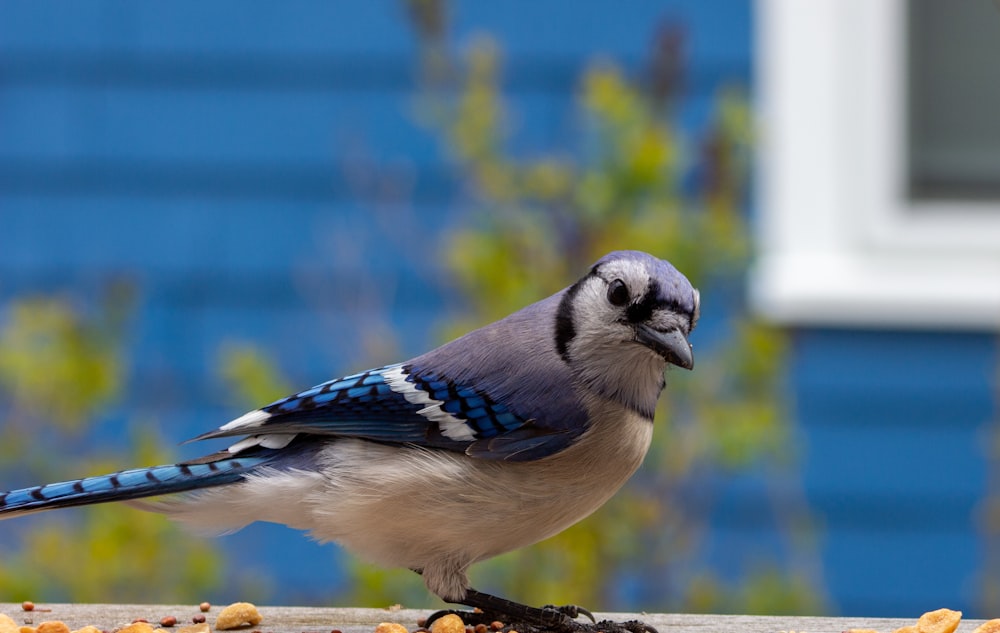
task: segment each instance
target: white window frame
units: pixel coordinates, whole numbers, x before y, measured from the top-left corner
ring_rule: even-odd
[[[905,194],[906,0],[758,0],[755,60],[757,107],[759,115],[757,229],[758,254],[750,278],[750,301],[764,317],[784,324],[993,329],[1000,327],[1000,203],[963,201],[911,202]]]

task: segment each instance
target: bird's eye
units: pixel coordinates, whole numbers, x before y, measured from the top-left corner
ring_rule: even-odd
[[[619,279],[615,279],[609,284],[607,297],[609,302],[615,306],[622,306],[628,303],[630,298],[628,289],[623,281]]]

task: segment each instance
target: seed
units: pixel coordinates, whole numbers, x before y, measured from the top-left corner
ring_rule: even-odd
[[[227,630],[249,626],[255,626],[261,623],[262,617],[257,609],[253,604],[244,602],[237,602],[229,605],[222,609],[218,615],[215,626],[215,630]]]
[[[36,629],[37,633],[70,633],[70,629],[64,622],[58,621],[47,621],[40,624]]]
[[[197,615],[192,617],[192,621],[194,624],[198,624],[206,622],[206,616],[202,615]]]
[[[975,629],[972,633],[1000,633],[1000,619],[993,619],[985,622]]]
[[[443,616],[434,621],[431,627],[431,633],[465,633],[466,625],[458,615],[451,613]]]
[[[173,615],[162,617],[159,624],[163,627],[174,627],[177,623],[177,618]]]
[[[500,631],[504,628],[504,624],[502,622],[498,621],[494,621],[490,624],[490,628],[494,631]]]
[[[960,611],[955,611],[947,609],[941,609],[925,613],[918,620],[917,627],[919,631],[929,633],[953,633],[961,620],[962,614]]]
[[[132,623],[118,630],[117,633],[154,633],[154,627],[146,619],[138,618]]]
[[[199,608],[202,613],[210,611],[211,605],[209,602],[205,601],[205,602],[200,603]]]

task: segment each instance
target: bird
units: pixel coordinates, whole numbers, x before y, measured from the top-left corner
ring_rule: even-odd
[[[428,590],[448,603],[475,609],[438,611],[430,619],[457,612],[468,624],[476,619],[520,624],[519,630],[652,632],[641,622],[581,622],[590,612],[574,605],[533,607],[471,588],[466,571],[472,564],[547,539],[586,517],[603,505],[639,468],[651,443],[657,401],[665,386],[668,365],[692,370],[695,358],[689,338],[700,316],[700,293],[670,262],[641,251],[625,250],[605,254],[575,283],[510,315],[409,360],[329,380],[249,412],[189,441],[227,438],[227,448],[187,461],[0,492],[0,520],[57,508],[120,501],[165,514],[201,532],[230,533],[258,520],[302,529],[321,542],[334,542],[371,563],[391,568],[407,568],[421,575]]]

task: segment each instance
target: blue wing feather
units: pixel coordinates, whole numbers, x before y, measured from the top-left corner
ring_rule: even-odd
[[[397,364],[330,380],[264,406],[259,410],[269,415],[260,424],[227,426],[196,438],[296,433],[306,435],[362,438],[380,442],[406,444],[464,452],[478,458],[520,461],[544,457],[565,448],[579,433],[554,432],[518,415],[488,394],[467,385],[461,385],[436,372]],[[425,410],[426,403],[413,403],[386,383],[386,371],[401,369],[413,387],[439,406],[440,410],[467,428],[460,439],[446,433],[439,420]]]
[[[218,459],[121,471],[115,473],[56,483],[0,493],[0,517],[59,507],[70,507],[110,501],[119,501],[187,491],[239,481],[248,472],[277,458],[280,451],[259,448],[245,455],[224,457],[217,454]]]

